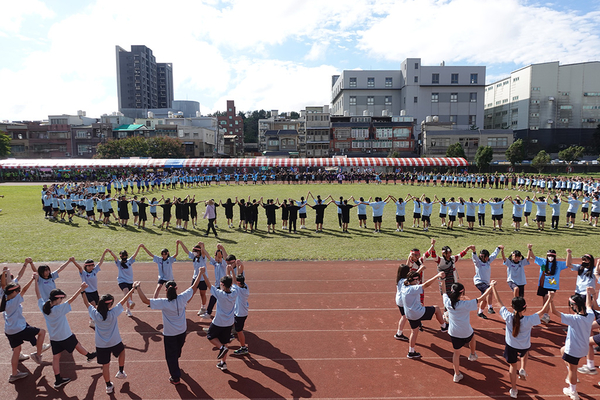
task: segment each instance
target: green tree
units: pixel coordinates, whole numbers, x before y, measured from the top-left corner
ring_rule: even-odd
[[[298,112],[292,111],[291,113],[290,111],[289,118],[292,119],[298,119],[300,118],[300,114]]]
[[[475,163],[479,170],[480,171],[488,168],[491,163],[493,159],[493,150],[491,146],[480,146],[477,150],[475,157]]]
[[[586,149],[582,146],[570,146],[570,147],[559,152],[558,155],[559,159],[563,160],[569,163],[578,159],[581,158],[585,150]]]
[[[185,157],[185,153],[182,142],[178,139],[165,136],[160,136],[158,137],[152,137],[146,141],[148,147],[148,151],[147,156],[154,158],[181,158]]]
[[[11,154],[11,138],[5,133],[6,132],[0,131],[0,158],[5,157]]]
[[[457,157],[466,158],[465,153],[463,148],[459,142],[458,142],[449,146],[446,153],[446,157]]]
[[[545,150],[541,150],[533,159],[532,162],[532,166],[537,169],[540,174],[548,163],[549,164],[551,159],[549,155],[547,154]]]
[[[214,113],[210,113],[206,116],[211,117],[222,117],[227,116],[227,113],[224,111],[215,111]]]
[[[261,109],[260,111],[255,110],[255,111],[247,113],[244,122],[244,141],[247,143],[258,143],[258,119],[266,119],[271,117],[271,113]]]
[[[522,139],[518,139],[511,144],[505,152],[506,158],[510,163],[513,166],[518,163],[521,163],[525,157],[525,148]]]
[[[396,150],[393,150],[389,152],[387,157],[390,158],[398,158],[400,157],[400,153]]]
[[[181,141],[179,139],[167,137],[155,137],[147,139],[140,136],[135,136],[127,138],[114,140],[110,140],[103,144],[98,144],[96,158],[144,157],[161,158],[183,158],[185,154]]]

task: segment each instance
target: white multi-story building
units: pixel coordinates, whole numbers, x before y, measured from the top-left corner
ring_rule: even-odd
[[[539,147],[544,148],[548,145],[558,146],[556,150],[572,144],[585,144],[600,121],[600,61],[561,65],[557,62],[534,64],[524,67],[512,72],[509,77],[487,85],[485,91],[485,121],[483,125],[485,129],[511,128],[518,137],[528,139],[529,143],[539,143]]]
[[[425,121],[428,116],[435,117],[440,123],[449,124],[456,129],[468,129],[474,126],[479,127],[483,125],[483,104],[486,66],[448,66],[443,63],[437,66],[422,66],[420,58],[408,58],[403,61],[400,70],[366,70],[344,70],[341,74],[332,76],[332,115],[363,116],[376,116],[409,115],[415,118],[416,127],[415,134],[419,133],[421,121]]]
[[[306,157],[329,157],[329,146],[330,140],[329,136],[330,128],[330,114],[328,105],[323,106],[308,106],[305,110],[301,111],[301,115],[305,120],[305,143],[300,142],[300,153],[305,153]]]

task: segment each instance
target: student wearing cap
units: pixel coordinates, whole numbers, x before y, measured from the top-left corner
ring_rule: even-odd
[[[12,368],[8,383],[12,383],[29,375],[28,372],[18,370],[18,365],[21,353],[22,344],[27,341],[38,350],[29,356],[37,363],[41,364],[44,347],[45,330],[31,326],[26,321],[23,315],[22,304],[24,300],[23,296],[34,281],[33,277],[22,289],[18,282],[14,281],[7,283],[10,272],[5,266],[2,272],[0,294],[1,297],[0,310],[4,314],[5,326],[4,330],[12,350],[11,365]]]
[[[67,319],[66,314],[71,311],[71,304],[77,297],[81,293],[85,291],[87,284],[83,282],[78,290],[64,303],[62,302],[66,297],[66,293],[59,289],[54,289],[50,292],[48,300],[44,301],[40,293],[38,281],[36,274],[34,275],[36,295],[38,299],[38,307],[42,312],[45,319],[52,348],[53,357],[52,364],[55,379],[54,388],[57,389],[65,385],[72,380],[69,378],[61,377],[60,370],[60,362],[61,356],[64,351],[71,353],[76,350],[81,354],[86,356],[88,364],[97,356],[95,352],[91,353],[86,350],[79,342],[71,330]]]
[[[201,276],[205,275],[205,268],[201,268],[200,272],[191,286],[183,292],[178,295],[176,282],[172,280],[166,282],[166,294],[167,298],[158,298],[148,299],[142,290],[141,286],[137,282],[137,290],[141,300],[145,304],[149,305],[151,309],[161,310],[162,314],[165,355],[170,375],[169,382],[175,385],[180,384],[181,373],[179,365],[179,360],[186,337],[187,326],[186,315],[186,307],[189,302],[197,291]]]

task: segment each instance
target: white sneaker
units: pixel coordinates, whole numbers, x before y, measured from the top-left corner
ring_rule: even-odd
[[[10,375],[9,378],[9,383],[12,383],[16,381],[24,378],[28,376],[29,374],[30,373],[26,372],[17,371],[17,374],[15,375]]]
[[[517,398],[518,392],[518,390],[516,389],[510,389],[509,394],[511,398]]]
[[[116,375],[115,374],[115,378],[121,379],[125,379],[127,378],[127,374],[123,371],[124,372],[118,371]]]
[[[22,353],[20,353],[19,357],[19,361],[22,361],[27,360],[31,357],[29,355]]]
[[[106,386],[106,393],[108,394],[112,394],[114,391],[114,385],[112,383],[108,386]]]
[[[203,319],[212,319],[211,315],[206,312],[203,314],[199,316]]]
[[[443,315],[443,319],[448,325],[449,321],[449,316],[448,311],[445,311]]]
[[[475,361],[479,358],[478,357],[477,353],[473,353],[468,356],[468,360],[471,361]]]
[[[128,317],[132,317],[133,315],[130,309],[128,309],[126,310],[126,314]]]
[[[94,328],[95,328],[95,324],[93,320],[90,320],[89,323],[89,327]]]
[[[45,343],[42,347],[42,353],[46,351],[51,348],[51,344],[49,343]]]
[[[128,304],[130,309],[136,308],[135,307],[136,303],[134,301],[130,300],[129,299]]]
[[[453,382],[457,383],[461,381],[464,377],[463,374],[462,375],[461,373],[457,375],[455,374],[454,373]]]
[[[30,356],[31,359],[38,364],[41,364],[42,362],[42,356],[37,354],[37,352],[33,352],[35,353],[31,353]]]
[[[579,397],[577,392],[570,391],[572,390],[566,386],[564,389],[563,387],[563,394],[564,394],[569,397],[573,400],[579,400]]]
[[[598,373],[596,368],[589,368],[588,365],[584,365],[576,370],[579,371],[577,372],[584,374],[592,375],[596,375]]]
[[[524,369],[520,369],[518,372],[518,378],[522,380],[526,380],[528,375]]]

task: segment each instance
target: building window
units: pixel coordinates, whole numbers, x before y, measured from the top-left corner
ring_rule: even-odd
[[[414,76],[414,82],[417,83],[418,83],[418,76]]]
[[[470,126],[475,125],[476,125],[476,115],[469,115],[469,124]]]
[[[371,87],[369,88],[375,87],[375,81],[374,77],[368,77],[367,80],[367,87]]]
[[[513,96],[512,99],[512,101],[517,101],[519,98],[519,96]]]
[[[439,84],[439,73],[433,73],[432,76],[432,84]]]
[[[432,93],[431,96],[431,102],[433,103],[437,103],[439,100],[439,93]]]
[[[540,87],[532,87],[532,91],[540,91]]]
[[[538,100],[531,100],[531,104],[538,104],[541,102]]]
[[[356,96],[350,96],[349,99],[349,105],[351,106],[355,106],[357,103]]]
[[[393,78],[391,77],[386,77],[385,80],[385,87],[392,87],[393,85]]]
[[[535,118],[539,117],[539,113],[531,113],[530,116]]]
[[[418,103],[418,98],[416,95],[414,98],[414,103]]]
[[[392,105],[392,97],[390,96],[385,96],[385,105]]]
[[[475,92],[471,92],[470,95],[470,102],[473,103],[477,102],[477,93]]]
[[[459,75],[458,73],[454,73],[452,74],[451,75],[451,84],[458,84],[459,82]]]
[[[355,77],[350,77],[349,80],[349,86],[352,87],[357,87],[357,78]]]
[[[519,77],[515,77],[514,79],[513,77],[513,82],[515,82],[519,81]]]
[[[559,108],[562,110],[571,110],[573,108],[572,105],[561,105]]]
[[[367,105],[374,105],[374,96],[368,96],[367,99]]]
[[[450,122],[454,124],[458,123],[457,122],[457,115],[450,115]]]
[[[530,126],[530,130],[539,130],[539,126]]]
[[[488,146],[493,147],[507,147],[508,145],[508,139],[505,137],[489,137],[488,140]]]
[[[470,74],[470,83],[473,84],[477,84],[478,82],[478,74],[474,73],[476,74]]]
[[[458,101],[458,93],[451,93],[450,96],[450,102],[455,103]]]
[[[564,123],[568,123],[569,121],[569,119],[567,118],[562,118],[561,117],[560,122]]]
[[[564,96],[568,96],[571,94],[568,92],[562,92],[561,95]]]
[[[416,63],[414,65],[414,69],[418,69],[419,65],[420,64]]]

